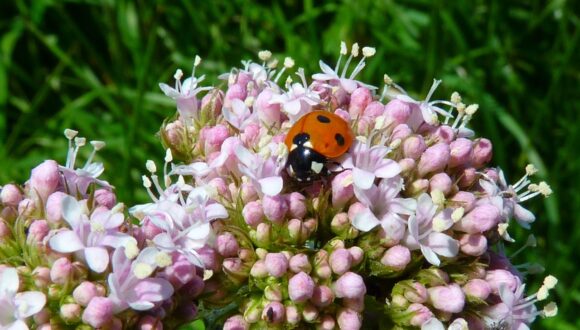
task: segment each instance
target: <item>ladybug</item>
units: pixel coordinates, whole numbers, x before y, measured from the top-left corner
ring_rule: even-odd
[[[350,147],[354,139],[354,135],[348,123],[339,116],[329,112],[321,110],[316,110],[301,117],[290,129],[285,139],[285,143],[289,151],[288,159],[286,165],[287,170],[290,176],[301,182],[307,181],[311,181],[323,175],[327,175],[329,171],[325,166],[330,159],[338,157],[344,154]]]

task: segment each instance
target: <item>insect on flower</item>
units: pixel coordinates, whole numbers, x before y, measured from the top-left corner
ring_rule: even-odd
[[[329,160],[343,155],[351,146],[354,138],[354,134],[347,122],[337,115],[323,110],[318,110],[309,113],[300,118],[291,128],[286,136],[285,143],[290,151],[286,165],[289,174],[298,181],[311,181],[316,178],[322,176],[327,175],[329,171],[325,166]]]

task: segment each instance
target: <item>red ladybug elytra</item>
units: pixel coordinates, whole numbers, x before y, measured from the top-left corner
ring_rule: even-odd
[[[286,136],[285,143],[290,152],[287,160],[286,167],[290,175],[298,181],[311,181],[315,178],[329,173],[325,166],[329,159],[338,157],[345,153],[350,147],[354,139],[354,135],[348,123],[339,116],[329,112],[321,110],[317,110],[309,113],[301,117],[291,128]]]

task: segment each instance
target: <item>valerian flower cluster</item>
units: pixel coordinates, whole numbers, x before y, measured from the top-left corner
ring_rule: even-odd
[[[492,159],[492,141],[478,137],[467,127],[479,105],[466,105],[457,92],[447,100],[433,100],[439,81],[435,80],[424,100],[415,100],[385,74],[382,89],[356,80],[376,49],[341,43],[339,59],[334,67],[320,61],[320,70],[309,79],[302,68],[294,69],[294,60],[286,58],[281,66],[268,50],[259,52],[259,62],[249,61],[221,76],[224,88],[202,86],[205,76],[195,76],[202,59],[195,57],[193,74],[185,79],[181,69],[174,74],[175,86],[160,83],[162,92],[175,101],[177,113],[163,124],[160,134],[166,155],[162,171],[150,160],[142,182],[152,201],[127,208],[116,200],[113,186],[98,178],[104,171],[102,164],[93,161],[94,155],[105,143],[92,140],[93,151],[84,167],[76,167],[78,150],[87,143],[75,130],[64,131],[70,145],[64,167],[49,159],[35,168],[25,185],[7,184],[1,189],[0,240],[0,327],[9,329],[122,328],[152,329],[175,328],[198,318],[226,329],[358,329],[362,328],[393,329],[527,329],[537,317],[552,317],[558,312],[555,303],[546,301],[557,280],[549,274],[535,294],[526,292],[526,276],[542,270],[538,265],[513,265],[503,246],[514,242],[508,231],[514,223],[529,230],[536,217],[522,204],[537,195],[550,196],[551,190],[545,182],[531,182],[537,168],[529,164],[522,179],[510,185],[500,169],[489,165]],[[285,169],[289,151],[284,142],[290,127],[304,115],[315,110],[333,112],[350,125],[356,137],[347,153],[327,164],[330,173],[319,180],[298,183]],[[536,245],[532,234],[523,247]]]

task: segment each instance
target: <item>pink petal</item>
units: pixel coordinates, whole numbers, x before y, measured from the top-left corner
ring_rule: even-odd
[[[134,306],[146,308],[150,305],[151,302],[160,302],[170,297],[174,291],[172,286],[167,280],[159,278],[148,278],[138,282],[133,288],[129,294],[127,300],[132,308],[136,308]]]
[[[272,196],[279,194],[283,187],[283,182],[282,177],[278,176],[273,176],[271,177],[263,178],[258,181],[260,185],[260,187],[262,191],[265,195]]]
[[[365,170],[355,167],[353,170],[353,180],[355,185],[360,188],[365,190],[371,188],[372,185],[375,179],[375,174]]]
[[[190,239],[197,240],[204,239],[204,240],[210,235],[211,229],[211,225],[208,223],[199,223],[198,225],[194,225],[195,229],[190,230],[186,236]]]
[[[369,209],[367,209],[355,215],[354,219],[352,221],[352,225],[359,230],[364,231],[362,232],[367,232],[371,230],[380,224],[379,220],[375,216]]]
[[[283,107],[286,112],[291,115],[296,115],[300,112],[301,108],[301,104],[300,100],[296,99],[296,100],[289,101],[285,103],[284,103]]]
[[[172,238],[171,237],[168,233],[161,233],[157,235],[153,238],[153,240],[154,244],[164,249],[172,250],[175,249],[175,245]]]
[[[445,330],[445,328],[442,323],[442,322],[438,320],[439,319],[433,317],[421,325],[421,330]]]
[[[435,266],[439,266],[440,264],[440,260],[435,252],[429,247],[424,245],[420,245],[420,248],[422,253],[425,257],[426,260],[430,263]]]
[[[0,297],[5,297],[12,296],[18,291],[19,285],[19,279],[17,271],[15,268],[6,268],[0,271]]]
[[[459,245],[457,241],[449,236],[445,234],[436,232],[432,232],[427,238],[426,244],[438,254],[442,256],[449,257],[453,257],[457,255],[459,249]]]
[[[109,262],[109,256],[108,252],[106,248],[100,247],[89,247],[84,249],[85,257],[88,265],[90,269],[98,273],[101,273],[106,270]]]
[[[81,217],[83,213],[83,209],[81,205],[77,200],[70,196],[65,196],[62,200],[62,209],[63,217],[65,220],[73,229],[77,227],[79,222],[81,221]]]
[[[531,212],[520,205],[519,204],[515,204],[514,211],[514,215],[516,219],[517,222],[523,227],[527,229],[531,228],[530,227],[530,223],[534,222],[535,220],[535,215]]]
[[[17,308],[18,318],[23,319],[33,315],[39,312],[43,308],[46,303],[46,297],[43,293],[35,291],[30,291],[17,294],[14,299],[17,306],[20,306]]]
[[[49,242],[51,249],[52,249],[58,252],[64,253],[68,253],[75,252],[84,248],[84,243],[80,239],[76,233],[71,230],[66,230],[59,232],[54,236],[50,238]]]
[[[382,165],[376,169],[375,170],[375,174],[377,177],[384,178],[392,178],[399,174],[401,171],[401,169],[397,162],[390,160],[384,160]]]
[[[205,208],[206,216],[207,220],[221,219],[226,218],[229,216],[227,211],[223,205],[216,203],[208,205]]]

